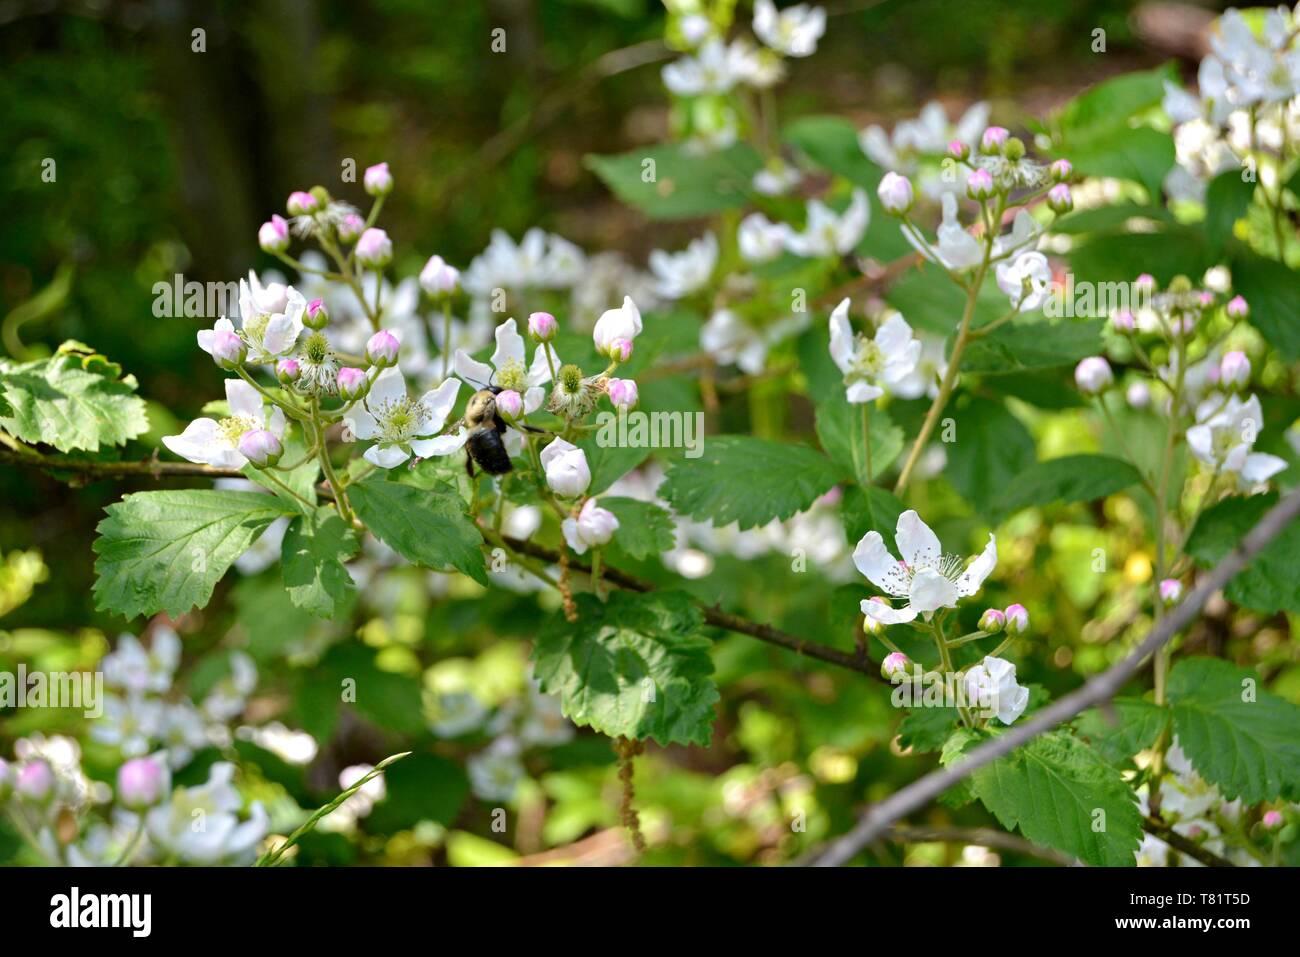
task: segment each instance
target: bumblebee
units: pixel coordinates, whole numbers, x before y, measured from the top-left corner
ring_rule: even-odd
[[[469,434],[466,444],[467,456],[466,465],[470,478],[474,476],[474,464],[477,463],[482,470],[493,475],[501,475],[512,471],[512,465],[503,440],[506,424],[497,412],[496,395],[500,390],[493,387],[476,391],[468,402],[463,420]]]

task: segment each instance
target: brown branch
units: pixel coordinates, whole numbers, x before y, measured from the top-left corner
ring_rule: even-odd
[[[1191,857],[1207,867],[1235,867],[1232,862],[1212,852],[1183,835],[1173,830],[1171,826],[1152,816],[1146,816],[1143,822],[1144,830],[1168,844],[1177,850]]]
[[[989,828],[917,827],[896,824],[883,835],[893,841],[909,843],[922,843],[937,842],[967,844],[1002,850],[1035,858],[1062,866],[1072,866],[1077,862],[1068,855],[1035,844],[1017,835]]]
[[[860,658],[854,653],[813,642],[765,624],[760,623],[696,602],[708,624],[727,630],[746,635],[806,656],[884,681],[875,665]],[[649,592],[656,588],[653,584],[614,568],[602,566],[602,577],[604,581],[630,591]],[[545,561],[559,564],[560,553],[534,542],[503,536],[502,540],[512,550]],[[568,564],[572,570],[590,575],[591,567],[570,559]]]
[[[34,452],[30,453],[0,448],[0,462],[15,464],[54,471],[71,472],[85,476],[89,479],[131,476],[147,476],[157,479],[165,475],[217,478],[245,478],[240,470],[215,468],[210,466],[186,462],[166,462],[155,459],[140,461],[122,461],[118,462],[65,458]]]
[[[838,866],[847,862],[861,849],[883,834],[893,823],[920,808],[978,770],[1087,709],[1111,700],[1147,659],[1192,622],[1213,593],[1223,587],[1300,514],[1300,488],[1296,488],[1267,512],[1245,537],[1149,634],[1130,656],[1000,736],[977,747],[955,765],[929,773],[864,812],[853,829],[831,843],[811,860],[814,866]]]

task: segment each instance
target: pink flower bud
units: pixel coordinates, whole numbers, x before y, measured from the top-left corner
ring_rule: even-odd
[[[346,244],[354,243],[365,230],[365,221],[357,213],[350,213],[345,215],[337,227],[337,231],[340,241]]]
[[[1112,326],[1116,331],[1123,333],[1129,333],[1134,331],[1136,327],[1136,320],[1134,315],[1129,309],[1122,309],[1113,315],[1111,320]]]
[[[337,374],[337,384],[340,397],[345,400],[350,401],[364,396],[369,389],[370,382],[364,370],[353,367],[342,367]]]
[[[891,652],[882,660],[881,671],[881,676],[892,683],[899,683],[907,676],[911,663],[907,656],[900,652]]]
[[[1135,285],[1140,287],[1153,288],[1155,287],[1155,278],[1150,274],[1144,273],[1139,275],[1135,281]]]
[[[18,797],[38,804],[43,804],[53,797],[57,782],[56,777],[49,763],[44,758],[37,758],[24,763],[18,770],[15,781],[14,790]]]
[[[1250,381],[1252,368],[1249,358],[1242,351],[1231,351],[1224,356],[1220,368],[1220,383],[1225,387],[1236,390],[1246,387]]]
[[[869,636],[881,634],[884,630],[886,626],[880,621],[874,618],[869,615],[865,615],[863,621],[863,629],[865,634]],[[887,606],[888,604],[881,596],[872,596],[869,601],[877,602]]]
[[[1004,613],[1005,619],[1005,629],[1008,634],[1023,634],[1029,629],[1029,618],[1027,610],[1024,606],[1018,603],[1014,603],[1006,608]]]
[[[994,182],[992,176],[987,170],[977,169],[971,173],[967,180],[967,193],[970,198],[979,201],[986,200],[994,194]]]
[[[914,199],[913,186],[907,178],[891,171],[885,174],[878,187],[878,196],[886,212],[892,215],[901,216],[907,212],[913,204]]]
[[[533,312],[528,319],[528,329],[530,334],[535,340],[545,342],[554,338],[558,330],[558,324],[556,318],[548,312]]]
[[[372,196],[383,196],[391,192],[394,182],[387,161],[369,167],[364,171],[363,183],[366,193]]]
[[[612,404],[617,408],[624,408],[629,409],[633,408],[638,404],[639,394],[636,382],[630,379],[610,378],[607,385],[608,395]]]
[[[1055,212],[1061,214],[1068,212],[1073,208],[1072,194],[1069,186],[1064,183],[1059,183],[1050,189],[1047,195],[1048,206]]]
[[[283,451],[282,442],[271,432],[264,429],[253,429],[243,433],[238,442],[238,450],[254,467],[265,468],[275,465],[281,458]]]
[[[1076,367],[1075,374],[1075,380],[1079,389],[1086,394],[1092,395],[1101,393],[1112,385],[1114,380],[1113,373],[1108,363],[1103,357],[1093,356],[1081,360]]]
[[[1163,579],[1159,584],[1159,594],[1162,602],[1167,608],[1177,604],[1181,600],[1183,593],[1183,585],[1178,579]]]
[[[458,289],[460,278],[460,272],[445,262],[441,256],[433,255],[426,263],[419,276],[419,282],[424,291],[431,296],[441,296],[453,294]]]
[[[1055,161],[1050,165],[1049,170],[1052,178],[1058,182],[1064,182],[1069,180],[1073,173],[1073,168],[1071,163],[1067,160],[1062,158]]]
[[[309,215],[317,210],[319,203],[315,196],[308,192],[302,191],[296,191],[291,193],[286,204],[287,210],[291,215]]]
[[[981,151],[987,154],[999,153],[1009,138],[1009,130],[999,126],[991,126],[984,131],[981,138]]]
[[[1126,391],[1126,400],[1130,407],[1137,409],[1141,409],[1145,408],[1149,405],[1151,396],[1149,386],[1144,382],[1139,381],[1131,384]]]
[[[1284,815],[1279,811],[1274,809],[1270,809],[1263,814],[1261,822],[1266,829],[1273,830],[1281,827],[1284,822]]]
[[[239,335],[229,330],[221,330],[214,334],[211,343],[211,353],[216,364],[221,368],[229,370],[239,366],[247,356],[247,349],[244,342]]]
[[[1226,312],[1228,317],[1237,320],[1246,318],[1249,314],[1249,307],[1247,302],[1242,296],[1237,295],[1226,304]]]
[[[624,338],[617,338],[610,343],[609,350],[609,354],[610,358],[619,363],[627,362],[631,356],[633,351],[633,344],[631,340]]]
[[[308,303],[303,319],[304,325],[314,330],[321,330],[329,323],[329,316],[321,298],[315,298]]]
[[[119,802],[130,810],[141,811],[159,803],[167,794],[170,783],[168,770],[161,762],[151,757],[138,757],[128,761],[119,768],[117,776],[117,789]]]
[[[990,634],[994,634],[1002,631],[1006,625],[1006,616],[1003,611],[993,608],[989,608],[984,612],[979,620],[978,625],[979,630]]]
[[[365,355],[368,362],[381,368],[390,366],[396,363],[400,347],[400,342],[394,334],[387,330],[379,330],[370,337],[366,344]]]
[[[948,144],[947,151],[950,156],[960,161],[966,160],[970,154],[970,149],[969,145],[959,140],[954,139]]]
[[[517,419],[523,411],[523,401],[520,393],[514,390],[504,390],[496,395],[496,408],[508,419]]]
[[[265,251],[272,254],[284,252],[290,244],[288,224],[282,217],[277,214],[272,216],[271,220],[263,223],[258,232],[258,239],[260,247]]]
[[[1201,291],[1198,295],[1198,302],[1202,308],[1207,308],[1213,305],[1215,300],[1214,294],[1208,291]]]
[[[277,379],[283,384],[288,385],[296,381],[299,377],[301,373],[300,363],[296,360],[291,358],[287,358],[279,361],[276,366],[276,371]]]
[[[391,261],[393,250],[391,241],[384,230],[376,228],[369,228],[364,231],[358,240],[355,249],[357,260],[366,268],[381,269]]]

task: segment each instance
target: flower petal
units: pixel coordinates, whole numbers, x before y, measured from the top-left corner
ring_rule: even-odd
[[[363,458],[380,467],[390,469],[404,462],[410,457],[410,453],[396,445],[375,445],[366,450]]]
[[[493,374],[492,367],[473,358],[463,349],[457,349],[454,358],[454,368],[457,376],[476,389],[486,388],[490,385]]]
[[[398,367],[391,366],[381,371],[373,381],[366,399],[367,405],[377,408],[385,403],[401,400],[406,396],[407,389],[405,379]]]
[[[261,421],[262,417],[262,397],[254,387],[241,379],[234,378],[225,380],[225,390],[230,411],[232,416],[245,416]]]
[[[995,536],[990,533],[988,541],[983,551],[958,579],[957,588],[960,595],[967,597],[975,595],[980,589],[984,581],[996,566],[997,562],[997,550]]]
[[[889,594],[900,597],[906,594],[898,575],[898,561],[887,549],[880,534],[873,530],[864,535],[855,548],[853,555],[853,561],[858,570],[878,588]]]
[[[423,432],[432,433],[441,430],[455,404],[461,383],[458,379],[448,377],[436,389],[426,392],[421,401],[426,411],[426,415]]]
[[[870,599],[861,600],[860,607],[862,613],[873,620],[885,625],[899,624],[913,621],[917,616],[917,611],[907,605],[899,609],[895,609],[887,603]]]
[[[909,596],[909,604],[917,611],[922,613],[931,612],[943,607],[955,607],[959,597],[955,584],[935,570],[926,568],[916,573],[912,580]]]
[[[509,363],[516,362],[521,364],[525,363],[525,348],[524,341],[517,331],[515,320],[512,317],[495,329],[496,348],[491,358],[491,364],[499,370]]]
[[[468,430],[463,428],[456,433],[427,439],[415,439],[409,443],[414,453],[422,458],[450,455],[464,446],[469,436]]]
[[[942,548],[936,534],[920,518],[916,511],[909,509],[901,514],[898,520],[896,530],[896,540],[902,559],[910,566],[937,565],[942,553]]]

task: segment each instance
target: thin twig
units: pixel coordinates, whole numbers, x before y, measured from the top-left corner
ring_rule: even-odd
[[[1221,589],[1300,514],[1300,487],[1267,512],[1234,550],[1224,557],[1176,607],[1154,627],[1130,656],[1000,736],[977,747],[955,765],[931,772],[865,811],[853,829],[831,843],[811,861],[816,866],[838,866],[847,862],[859,851],[883,834],[893,823],[920,808],[978,770],[1089,708],[1111,700],[1152,655],[1192,622],[1213,593]]]

